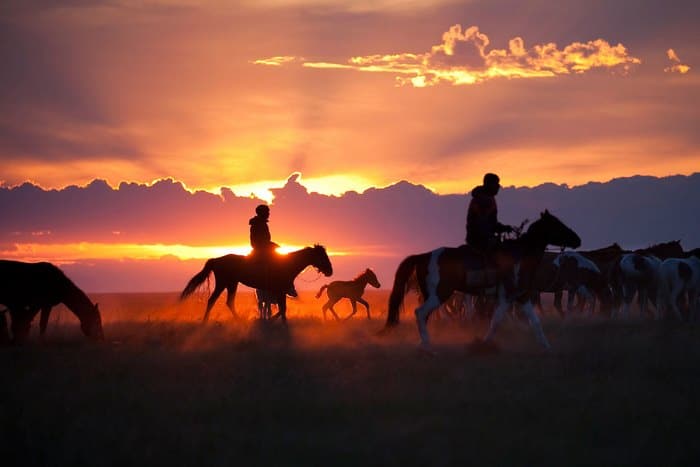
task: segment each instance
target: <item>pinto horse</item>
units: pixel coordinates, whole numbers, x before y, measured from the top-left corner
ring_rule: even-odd
[[[662,243],[621,255],[613,265],[610,272],[610,285],[616,297],[616,306],[612,316],[619,314],[625,317],[629,316],[629,309],[634,297],[638,293],[640,316],[646,316],[647,303],[650,298],[654,303],[657,297],[659,268],[663,259],[682,257],[684,253],[679,241]]]
[[[367,269],[351,281],[334,281],[328,284],[322,286],[316,295],[316,298],[320,298],[325,289],[328,299],[322,307],[324,321],[326,318],[326,312],[329,310],[338,321],[339,317],[336,313],[333,307],[340,299],[347,298],[351,301],[352,307],[352,313],[344,319],[349,319],[357,313],[357,301],[366,308],[367,315],[367,319],[371,319],[369,303],[361,298],[368,283],[377,289],[381,286],[374,272],[369,267]]]
[[[79,318],[82,332],[90,338],[101,341],[104,337],[100,313],[97,305],[92,303],[85,293],[79,288],[56,266],[46,262],[34,263],[0,260],[0,303],[8,308],[12,322],[11,327],[13,342],[22,343],[27,339],[33,318],[41,310],[40,331],[44,335],[50,311],[53,306],[62,303]]]
[[[308,266],[312,266],[326,276],[330,276],[332,272],[332,265],[324,247],[320,245],[315,245],[283,255],[276,256],[264,262],[246,256],[231,254],[207,260],[203,269],[190,280],[180,295],[180,300],[183,300],[193,293],[209,276],[213,272],[215,280],[215,287],[208,300],[204,316],[203,322],[207,322],[211,309],[225,288],[228,293],[226,303],[231,312],[235,316],[234,299],[239,282],[253,288],[266,290],[270,296],[279,306],[279,316],[286,323],[286,292],[292,287],[294,278]]]
[[[497,287],[498,305],[492,316],[489,329],[484,340],[491,340],[498,325],[507,311],[517,302],[531,323],[537,339],[544,348],[550,348],[532,304],[532,297],[536,291],[533,286],[535,271],[547,245],[576,248],[582,244],[579,236],[557,218],[545,210],[537,221],[533,222],[524,234],[515,239],[505,241],[491,252],[487,261],[483,254],[467,247],[451,248],[442,247],[429,252],[410,256],[403,260],[398,267],[389,300],[388,313],[385,329],[395,326],[399,323],[400,306],[403,301],[409,277],[415,271],[421,294],[425,299],[415,312],[422,348],[430,352],[430,340],[427,329],[427,319],[432,312],[451,297],[454,291],[475,294],[492,287]]]

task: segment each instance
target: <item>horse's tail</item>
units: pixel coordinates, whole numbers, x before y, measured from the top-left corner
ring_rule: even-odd
[[[326,284],[322,286],[318,292],[315,297],[318,298],[320,298],[324,290],[328,288],[328,284]]]
[[[423,255],[411,255],[404,259],[400,264],[397,269],[391,293],[389,299],[389,304],[386,324],[385,328],[394,326],[399,323],[400,307],[408,288],[409,279],[416,267],[419,260]]]
[[[180,300],[184,300],[190,295],[197,290],[198,287],[207,279],[209,275],[212,270],[212,259],[208,259],[202,270],[193,277],[190,280],[182,292],[180,296]]]

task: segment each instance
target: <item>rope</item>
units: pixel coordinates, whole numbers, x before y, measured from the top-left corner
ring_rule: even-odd
[[[310,283],[318,281],[320,278],[322,273],[318,270],[317,271],[317,275],[315,279],[311,280],[306,280],[301,277],[300,277],[309,267],[308,265],[298,276],[299,280],[300,280],[303,282]]]

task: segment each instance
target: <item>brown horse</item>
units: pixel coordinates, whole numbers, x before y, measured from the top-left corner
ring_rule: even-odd
[[[320,245],[316,245],[292,252],[287,255],[280,255],[263,262],[246,256],[231,254],[207,260],[203,269],[190,280],[181,294],[180,300],[183,300],[193,293],[213,272],[215,280],[215,287],[208,300],[203,320],[205,323],[214,304],[223,291],[227,290],[228,294],[226,302],[231,312],[235,316],[234,300],[238,284],[241,283],[250,287],[267,291],[275,302],[279,305],[279,316],[286,323],[286,293],[293,285],[294,278],[308,266],[313,266],[326,276],[330,276],[332,272],[332,266],[324,247]]]
[[[12,322],[11,326],[13,342],[22,343],[28,336],[32,320],[41,310],[41,321],[40,326],[42,336],[45,330],[51,308],[61,302],[76,315],[81,323],[81,329],[86,336],[98,340],[104,339],[100,312],[97,305],[92,303],[85,293],[79,288],[56,266],[47,262],[34,263],[0,260],[0,303],[8,308]]]
[[[322,308],[324,321],[326,318],[326,312],[329,310],[338,321],[339,317],[334,310],[333,307],[341,298],[347,298],[351,301],[352,307],[352,313],[344,319],[349,319],[357,313],[357,302],[365,306],[367,314],[367,319],[371,319],[369,303],[361,298],[368,283],[377,289],[381,286],[375,274],[371,269],[367,268],[365,271],[352,280],[348,281],[334,281],[329,284],[323,285],[315,297],[319,299],[325,289],[328,299]]]
[[[409,278],[415,271],[421,293],[425,300],[415,311],[422,347],[430,352],[430,341],[427,329],[427,319],[432,312],[451,297],[454,291],[474,294],[496,286],[499,303],[493,314],[489,330],[484,340],[490,340],[507,310],[516,302],[521,305],[523,311],[529,319],[538,340],[546,348],[550,347],[531,302],[532,296],[536,291],[533,286],[535,271],[547,245],[576,248],[580,246],[581,240],[577,234],[549,212],[545,210],[538,220],[532,223],[526,232],[516,239],[506,241],[494,250],[486,262],[482,253],[476,252],[467,247],[453,248],[441,248],[425,253],[408,256],[398,267],[389,300],[388,313],[385,329],[398,325],[400,311]]]

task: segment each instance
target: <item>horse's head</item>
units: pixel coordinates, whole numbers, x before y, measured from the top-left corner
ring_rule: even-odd
[[[99,341],[104,340],[104,335],[102,325],[101,316],[97,303],[87,312],[83,312],[79,317],[81,324],[81,329],[86,336],[94,340]]]
[[[382,286],[381,285],[377,278],[375,273],[369,268],[367,268],[365,272],[362,274],[366,277],[367,283],[376,288],[380,288]]]
[[[311,261],[311,265],[313,266],[320,272],[326,276],[331,276],[333,272],[333,269],[325,248],[321,245],[318,244],[311,248],[310,249],[312,253]]]
[[[563,247],[567,247],[575,249],[581,246],[581,239],[576,233],[548,211],[548,209],[541,213],[539,219],[531,224],[527,231],[528,235],[539,240],[549,245],[553,245]]]

